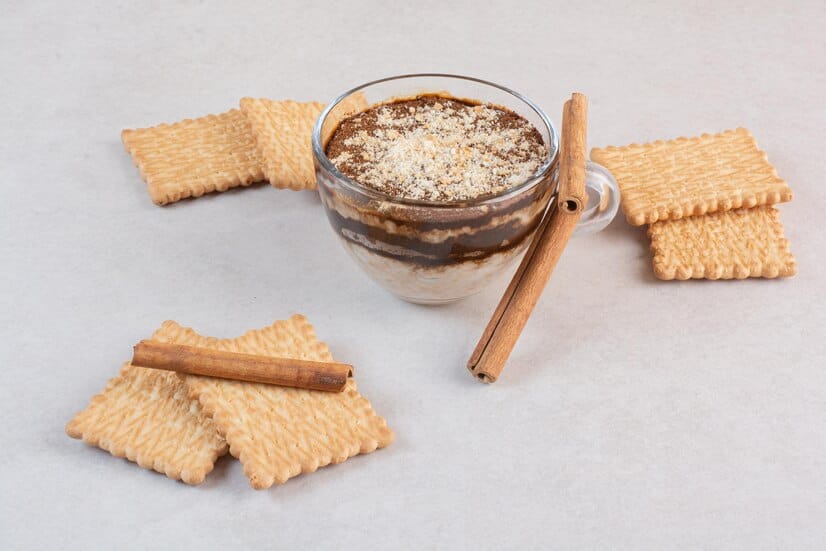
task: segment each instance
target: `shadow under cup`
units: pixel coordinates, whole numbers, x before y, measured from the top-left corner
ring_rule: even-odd
[[[558,136],[547,116],[529,100],[514,92],[494,84],[471,78],[446,75],[408,75],[376,81],[347,92],[332,102],[317,121],[313,134],[313,150],[318,189],[331,226],[353,259],[375,281],[402,299],[420,304],[441,304],[467,297],[480,291],[497,276],[511,267],[528,245],[556,188],[552,175],[558,153]],[[406,98],[425,94],[439,94],[505,107],[527,119],[538,129],[549,150],[548,156],[534,177],[497,195],[461,202],[438,202],[403,199],[390,196],[363,185],[341,174],[326,156],[324,147],[340,121],[351,114],[355,105],[364,107],[396,98]]]

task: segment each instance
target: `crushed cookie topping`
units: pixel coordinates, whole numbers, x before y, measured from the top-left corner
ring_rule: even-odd
[[[488,104],[477,104],[436,96],[424,96],[414,99],[377,105],[342,122],[327,145],[327,155],[341,172],[362,184],[395,197],[434,201],[461,201],[499,193],[524,182],[534,176],[547,157],[548,150],[538,130],[527,120],[514,112]]]

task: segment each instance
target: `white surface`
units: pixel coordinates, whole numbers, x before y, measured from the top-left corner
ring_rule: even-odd
[[[822,548],[826,535],[826,341],[823,178],[826,15],[822,2],[648,2],[614,8],[573,1],[553,7],[524,2],[495,7],[456,1],[345,6],[187,3],[180,6],[2,2],[0,22],[0,244],[0,355],[4,454],[0,460],[0,548],[393,548]],[[428,70],[464,73],[503,83],[525,93],[559,121],[563,99],[574,89],[591,96],[590,145],[620,144],[747,126],[795,191],[795,201],[780,208],[801,272],[793,280],[661,283],[652,276],[645,232],[620,220],[598,235],[577,239],[566,253],[499,383],[485,387],[470,378],[463,365],[507,281],[453,307],[427,308],[401,303],[378,288],[355,268],[331,233],[315,196],[262,186],[155,208],[119,140],[120,129],[224,111],[245,95],[324,100],[353,85],[390,74]],[[115,374],[135,343],[169,317],[218,337],[236,335],[298,311],[306,313],[337,358],[356,364],[360,388],[398,434],[393,446],[258,493],[249,488],[237,461],[225,457],[201,487],[188,487],[65,437],[62,426]]]

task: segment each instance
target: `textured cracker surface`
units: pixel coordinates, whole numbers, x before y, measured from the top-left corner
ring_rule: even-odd
[[[234,109],[225,113],[186,120],[172,124],[163,124],[149,128],[122,131],[122,140],[147,185],[152,200],[157,204],[162,205],[190,197],[196,197],[215,191],[222,191],[264,180],[263,164],[246,118],[239,110]]]
[[[780,178],[748,130],[741,128],[716,134],[616,147],[596,148],[591,151],[591,159],[609,169],[616,179],[621,190],[623,211],[630,224],[640,225],[744,207],[772,204],[791,200],[792,194],[788,184]]]
[[[252,486],[258,489],[268,488],[275,483],[282,483],[299,474],[311,472],[330,463],[339,463],[354,455],[371,452],[392,442],[393,436],[384,419],[375,414],[369,402],[359,394],[351,378],[342,393],[333,393],[191,376],[185,377],[192,396],[197,396],[204,408],[213,418],[218,429],[227,439],[232,455],[239,458]],[[164,341],[195,346],[207,346],[229,351],[330,362],[332,358],[326,345],[316,339],[313,328],[303,316],[297,315],[266,328],[251,331],[236,339],[220,339],[204,337],[173,322],[164,322]]]
[[[297,190],[314,189],[316,185],[313,163],[311,140],[314,123],[324,108],[323,104],[316,102],[275,101],[266,99],[243,98],[240,103],[241,110],[249,121],[258,149],[259,155],[263,158],[265,176],[274,187]]]
[[[648,230],[654,256],[653,263],[656,276],[661,279],[741,279],[749,277],[771,278],[793,276],[797,270],[795,259],[789,249],[789,243],[784,237],[777,209],[771,206],[763,206],[750,209],[741,209],[670,221],[662,221],[651,225]]]
[[[133,366],[127,362],[118,376],[110,380],[103,391],[92,399],[86,409],[77,414],[66,426],[66,433],[73,438],[81,438],[90,445],[97,446],[117,457],[125,457],[145,468],[153,469],[174,479],[179,479],[189,484],[199,484],[212,469],[217,458],[227,452],[226,441],[219,435],[213,422],[206,414],[198,401],[191,398],[185,385],[175,373]],[[161,328],[151,339],[160,339],[168,330]]]

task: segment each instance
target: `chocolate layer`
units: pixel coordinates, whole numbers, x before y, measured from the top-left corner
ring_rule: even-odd
[[[333,209],[327,209],[328,218],[335,231],[343,238],[355,244],[367,248],[374,253],[408,263],[430,267],[451,265],[462,262],[483,260],[494,254],[506,251],[519,246],[534,232],[540,220],[539,216],[532,217],[526,225],[517,219],[490,228],[454,237],[449,237],[437,243],[433,243],[389,232],[381,228],[342,216]]]

